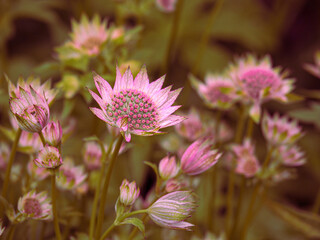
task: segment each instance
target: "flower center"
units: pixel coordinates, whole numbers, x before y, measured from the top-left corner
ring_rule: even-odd
[[[28,214],[32,214],[36,217],[40,216],[42,212],[41,207],[41,205],[37,199],[33,198],[26,198],[24,202],[24,211]]]
[[[81,44],[82,49],[83,48],[91,51],[98,51],[99,48],[103,41],[102,40],[102,39],[96,36],[92,36],[88,38]]]
[[[251,175],[256,173],[257,169],[257,165],[256,165],[255,161],[251,160],[246,160],[248,161],[245,161],[243,168],[245,172]]]
[[[128,90],[123,90],[118,93],[114,94],[112,98],[112,103],[107,106],[107,114],[112,118],[115,123],[119,120],[124,121],[127,125],[129,130],[151,130],[157,127],[158,114],[155,106],[151,99],[144,93],[140,91],[136,90],[126,89]]]
[[[224,90],[227,89],[231,88],[232,86],[229,85],[224,83],[219,83],[221,84],[217,85],[208,86],[207,92],[206,90],[205,94],[207,98],[208,98],[210,102],[214,103],[218,101],[224,102],[228,102],[232,101],[232,97],[231,99],[230,95],[224,93]]]
[[[257,99],[260,97],[261,90],[263,90],[267,88],[276,88],[280,85],[279,79],[273,72],[261,69],[253,69],[246,72],[242,75],[241,79],[245,86],[247,92],[252,98]]]

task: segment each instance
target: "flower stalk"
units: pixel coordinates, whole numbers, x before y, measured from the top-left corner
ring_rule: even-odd
[[[59,226],[59,222],[58,218],[57,209],[56,200],[57,202],[56,185],[56,170],[53,170],[51,174],[51,181],[52,199],[52,208],[53,216],[54,226],[56,237],[57,240],[62,240],[61,234]]]

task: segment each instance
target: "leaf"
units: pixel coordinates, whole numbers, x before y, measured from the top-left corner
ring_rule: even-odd
[[[290,116],[295,118],[298,120],[309,123],[312,123],[320,127],[320,121],[319,123],[320,113],[320,104],[318,103],[314,103],[310,106],[312,107],[309,109],[302,108],[290,111],[289,114]]]
[[[15,137],[15,131],[14,131],[11,129],[5,128],[7,127],[0,126],[0,132],[4,135],[11,141],[13,141]]]
[[[125,206],[121,203],[119,197],[116,202],[115,208],[116,214],[116,218],[120,217],[125,211]]]
[[[141,222],[143,221],[137,218],[127,218],[119,224],[122,224],[120,225],[125,224],[129,224],[133,225],[139,229],[139,230],[143,235],[144,237],[145,235],[145,227],[143,222]]]
[[[146,161],[144,161],[145,164],[152,168],[157,176],[158,177],[159,173],[158,175],[158,170],[156,165],[153,163]]]
[[[288,205],[281,204],[271,200],[267,200],[266,204],[273,212],[282,218],[285,222],[289,224],[294,228],[302,233],[307,237],[320,238],[320,216],[317,215],[303,210],[298,209]]]

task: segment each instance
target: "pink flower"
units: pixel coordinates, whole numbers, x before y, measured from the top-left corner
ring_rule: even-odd
[[[305,70],[306,70],[310,73],[318,78],[320,78],[320,51],[317,51],[314,57],[314,61],[315,63],[314,65],[310,64],[305,64],[304,66]]]
[[[127,206],[129,206],[133,204],[139,196],[140,192],[140,190],[136,185],[135,181],[134,181],[130,183],[125,179],[124,179],[120,187],[120,196],[119,198],[121,203],[122,203]]]
[[[50,200],[47,196],[46,192],[42,192],[38,194],[34,191],[31,191],[23,196],[23,197],[19,199],[18,204],[18,209],[21,214],[25,217],[35,219],[42,220],[46,220],[51,218],[52,206],[51,208]]]
[[[30,91],[26,90],[19,86],[19,96],[14,98],[10,97],[9,103],[10,105],[10,109],[17,121],[20,128],[23,130],[30,132],[40,132],[47,124],[49,120],[50,113],[48,104],[46,100],[40,95],[29,85]]]
[[[236,156],[237,165],[235,171],[238,173],[243,175],[248,178],[255,176],[260,169],[260,165],[254,153],[254,145],[249,141],[251,140],[246,139],[243,144],[244,145],[234,145],[232,148],[233,152]]]
[[[197,91],[200,96],[205,102],[209,107],[213,108],[222,109],[226,109],[230,108],[237,99],[236,90],[235,85],[230,78],[225,77],[216,75],[207,75],[205,79],[205,84],[195,78],[191,78],[191,82],[194,87]]]
[[[53,122],[55,121],[51,121],[42,131],[44,137],[49,144],[53,146],[57,146],[61,143],[62,135],[62,128],[59,121]]]
[[[173,12],[175,9],[175,7],[177,0],[156,0],[156,4],[161,11],[169,13],[169,12]]]
[[[251,107],[250,111],[250,115],[257,123],[260,118],[260,105],[264,102],[268,100],[273,99],[283,101],[287,101],[287,95],[293,88],[293,79],[287,79],[285,73],[281,74],[281,68],[272,68],[271,58],[267,56],[260,60],[251,55],[247,55],[246,57],[238,59],[236,64],[232,65],[229,70],[229,74],[232,79],[239,89],[239,92],[242,97],[243,102],[248,103]]]
[[[87,168],[92,171],[93,170],[101,169],[100,168],[102,163],[101,161],[102,153],[100,145],[95,142],[86,142],[85,145],[84,162]]]
[[[101,97],[89,89],[91,96],[96,100],[101,109],[95,108],[90,108],[93,113],[102,120],[111,125],[118,127],[128,143],[131,139],[131,134],[142,135],[152,135],[159,133],[159,129],[171,126],[180,123],[184,118],[171,114],[181,106],[172,106],[172,105],[182,89],[171,91],[171,86],[161,89],[164,80],[164,76],[150,84],[145,66],[143,67],[134,80],[129,67],[122,77],[118,67],[115,84],[113,90],[106,80],[95,74],[94,78],[96,86],[101,96]]]
[[[166,180],[170,178],[174,178],[177,175],[179,171],[179,167],[174,156],[166,156],[160,161],[159,166],[159,173],[162,179]]]
[[[294,144],[299,138],[303,136],[302,129],[298,125],[297,121],[293,120],[291,121],[286,117],[280,117],[279,114],[276,114],[272,117],[270,116],[266,113],[263,118],[262,123],[262,130],[265,137],[272,145],[279,145]]]
[[[46,145],[43,149],[41,149],[38,155],[38,158],[34,160],[34,163],[39,167],[51,169],[55,169],[61,166],[63,162],[58,149],[54,147]]]
[[[208,139],[200,139],[191,144],[185,151],[182,156],[181,161],[181,170],[185,173],[189,175],[196,175],[201,173],[207,170],[217,163],[217,162],[221,155],[217,150],[212,150],[212,142]]]
[[[306,163],[306,159],[304,153],[305,152],[302,152],[298,146],[294,145],[292,146],[281,146],[278,148],[278,152],[280,156],[280,159],[283,164],[287,166],[291,166],[295,167],[296,166],[300,166]]]
[[[160,198],[147,209],[149,217],[157,224],[163,227],[166,227],[174,229],[179,229],[190,230],[190,227],[194,226],[194,225],[184,221],[187,218],[191,216],[191,213],[195,210],[196,206],[194,197],[190,191],[177,191],[165,195]]]
[[[10,150],[8,146],[8,145],[3,142],[1,142],[0,145],[0,171],[5,171],[10,154]]]

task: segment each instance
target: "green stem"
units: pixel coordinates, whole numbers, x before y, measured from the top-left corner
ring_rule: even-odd
[[[313,206],[312,211],[313,213],[318,214],[320,207],[320,190],[319,188],[315,202]]]
[[[235,167],[233,163],[231,170],[230,168],[229,176],[228,187],[227,204],[227,214],[225,222],[225,231],[227,235],[227,239],[229,239],[229,226],[232,218],[233,210],[233,204],[234,186],[234,180],[235,176],[234,169]]]
[[[8,187],[10,180],[10,176],[13,163],[13,159],[14,160],[18,145],[22,130],[19,128],[16,133],[15,139],[12,147],[8,163],[6,170],[4,183],[3,184],[2,195],[5,199],[7,197],[7,193]]]
[[[98,218],[96,232],[95,231],[97,240],[100,236],[105,213],[104,212],[107,194],[111,175],[115,161],[117,157],[124,138],[123,137],[121,134],[119,137],[116,145],[109,163],[105,179],[102,191],[101,199],[99,208],[98,213]]]
[[[239,143],[238,144],[242,142],[242,138],[245,122],[245,118],[246,118],[245,114],[245,110],[243,106],[240,106],[239,115],[239,121],[237,122],[237,126],[235,136],[235,143]]]
[[[251,117],[248,119],[247,129],[246,136],[246,138],[251,139],[253,131],[254,123],[254,122]]]
[[[10,228],[7,239],[9,240],[13,240],[14,234],[16,228],[16,224],[13,224]]]
[[[232,237],[234,237],[238,227],[239,219],[242,206],[244,193],[245,192],[246,182],[246,178],[243,176],[241,176],[241,180],[240,191],[238,201],[236,206],[236,210],[235,214],[233,228],[232,226],[231,233],[231,238],[229,239],[235,239]]]
[[[215,145],[217,147],[221,146],[220,145],[220,141],[219,137],[220,131],[220,127],[222,116],[222,111],[218,111],[217,114],[216,118],[215,131],[214,129],[215,133],[215,139],[216,137],[215,142],[216,142]]]
[[[147,209],[141,209],[143,210],[139,210],[125,214],[119,217],[119,219],[116,219],[114,223],[105,231],[100,239],[100,240],[104,240],[107,236],[118,224],[115,224],[117,223],[115,222],[120,223],[124,220],[129,217],[137,214],[146,213],[147,211]]]
[[[42,132],[41,131],[37,134],[39,134],[41,141],[43,145],[44,148],[46,145],[46,141],[44,137]]]
[[[43,240],[44,240],[45,236],[46,229],[47,223],[44,221],[43,220],[41,229],[40,238],[38,239]]]
[[[98,184],[95,190],[93,205],[90,222],[89,233],[89,239],[92,240],[93,240],[94,234],[96,215],[98,204],[98,202],[100,194],[102,179],[104,175],[105,170],[107,161],[107,159],[112,149],[113,143],[113,138],[108,147],[107,154],[105,151],[103,146],[101,146],[102,153],[102,157],[101,159],[103,160],[101,170],[100,168],[100,172]]]
[[[58,218],[56,202],[57,201],[56,192],[56,173],[54,169],[52,172],[51,178],[51,182],[52,198],[52,208],[53,216],[54,226],[56,237],[57,240],[62,240],[61,233],[60,231]]]

